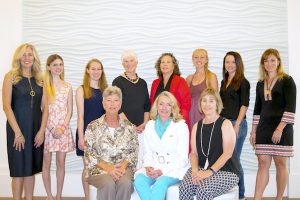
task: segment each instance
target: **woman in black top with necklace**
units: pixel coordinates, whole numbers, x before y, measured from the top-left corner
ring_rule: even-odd
[[[220,95],[223,103],[224,107],[220,115],[228,119],[232,122],[237,138],[235,149],[237,154],[240,169],[239,192],[239,199],[245,198],[244,193],[245,193],[244,180],[244,175],[242,166],[240,160],[240,158],[243,146],[247,133],[247,128],[246,113],[249,105],[250,87],[249,81],[244,77],[244,67],[242,59],[239,53],[231,51],[225,55],[223,62],[223,79],[221,83]]]
[[[220,116],[219,114],[223,107],[221,99],[219,95],[215,90],[208,88],[202,92],[199,101],[199,109],[201,113],[204,113],[204,118],[193,126],[191,141],[192,150],[190,156],[192,166],[185,175],[184,178],[179,187],[179,199],[184,200],[192,200],[194,195],[198,200],[203,199],[208,199],[210,200],[227,192],[236,186],[239,180],[239,172],[236,154],[235,154],[234,149],[236,138],[234,130],[230,121]]]
[[[113,80],[112,85],[120,88],[122,92],[122,96],[123,100],[122,99],[121,116],[124,118],[126,118],[137,127],[137,132],[140,133],[144,130],[145,126],[149,119],[150,104],[149,95],[147,87],[147,84],[144,79],[137,76],[136,70],[138,62],[136,54],[133,50],[128,49],[123,52],[122,57],[122,64],[125,70],[125,72]]]
[[[149,119],[150,103],[149,95],[146,81],[138,76],[136,72],[138,61],[136,53],[132,50],[128,49],[123,52],[121,60],[122,60],[122,64],[125,70],[125,72],[113,80],[112,85],[120,88],[122,92],[122,99],[121,114],[120,114],[123,119],[127,119],[136,126],[136,131],[138,134],[139,144],[139,153],[138,158],[139,156],[137,167],[140,167],[142,163],[143,151],[143,133],[145,126]]]

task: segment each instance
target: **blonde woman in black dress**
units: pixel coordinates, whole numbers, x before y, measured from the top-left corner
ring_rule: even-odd
[[[48,113],[47,102],[43,90],[43,84],[39,58],[36,50],[33,45],[25,43],[19,46],[15,52],[12,63],[12,68],[5,76],[3,83],[2,97],[3,99],[3,109],[7,118],[7,124],[6,128],[7,134],[7,149],[10,174],[12,178],[12,191],[14,200],[21,200],[23,189],[24,189],[26,200],[32,200],[34,188],[35,179],[34,175],[42,171],[43,155],[43,147],[44,137]]]

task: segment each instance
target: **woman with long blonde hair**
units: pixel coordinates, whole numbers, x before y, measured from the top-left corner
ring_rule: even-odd
[[[57,189],[56,200],[61,200],[65,174],[65,165],[66,153],[74,150],[74,143],[71,129],[70,125],[70,121],[72,114],[72,86],[68,83],[64,81],[64,62],[61,56],[54,54],[48,57],[46,64],[45,81],[47,96],[48,101],[49,113],[45,135],[43,170],[42,176],[46,191],[48,200],[54,200],[51,190],[51,183],[50,170],[52,158],[52,152],[56,153],[56,167]]]
[[[191,95],[191,108],[189,113],[191,128],[196,123],[203,118],[203,114],[200,113],[198,109],[198,104],[199,98],[203,90],[207,88],[212,88],[218,91],[218,83],[216,74],[212,72],[208,69],[208,54],[206,50],[204,49],[197,49],[193,51],[192,58],[193,65],[194,65],[196,70],[195,73],[189,75],[186,79],[186,81],[189,87]]]
[[[21,200],[23,189],[24,188],[26,200],[32,200],[34,188],[35,179],[34,175],[42,171],[43,155],[43,146],[46,124],[48,113],[47,100],[45,97],[45,91],[43,87],[42,76],[40,65],[40,61],[35,47],[30,44],[26,43],[19,46],[15,51],[12,63],[12,68],[5,76],[3,83],[2,97],[3,103],[3,109],[7,118],[7,123],[6,127],[7,135],[7,149],[10,173],[12,180],[12,187],[13,199],[17,200]]]

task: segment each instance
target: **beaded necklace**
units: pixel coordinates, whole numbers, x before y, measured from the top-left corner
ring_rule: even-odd
[[[127,74],[125,71],[124,74],[127,80],[128,80],[133,83],[137,83],[139,79],[138,75],[136,74],[138,73],[135,73],[136,77],[135,79],[131,79]]]

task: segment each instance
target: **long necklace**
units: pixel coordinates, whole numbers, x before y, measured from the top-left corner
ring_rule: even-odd
[[[272,98],[271,91],[274,86],[277,79],[276,77],[268,80],[266,78],[264,85],[264,93],[265,99],[266,101],[271,100],[272,100]],[[272,81],[269,81],[270,80]]]
[[[206,158],[206,160],[205,164],[204,169],[207,169],[208,165],[209,167],[208,155],[209,157],[210,147],[211,143],[212,135],[214,128],[216,120],[214,121],[212,129],[210,134],[210,138],[208,146],[207,154],[205,154],[203,148],[203,143],[202,145],[203,141],[202,133],[204,121],[205,117],[202,122],[201,129],[200,134],[201,132],[201,150],[203,154]]]
[[[136,77],[135,79],[131,79],[127,74],[125,71],[124,74],[127,80],[128,80],[133,83],[137,83],[137,82],[139,78],[137,74],[138,73],[135,73]]]
[[[271,91],[271,86],[273,82],[274,78],[272,78],[271,81],[267,80],[266,81],[266,90],[265,91],[267,95],[269,95]]]
[[[33,106],[33,97],[35,96],[35,92],[32,87],[31,82],[29,77],[28,80],[30,87],[31,90],[29,94],[30,94],[31,98],[31,109]]]

